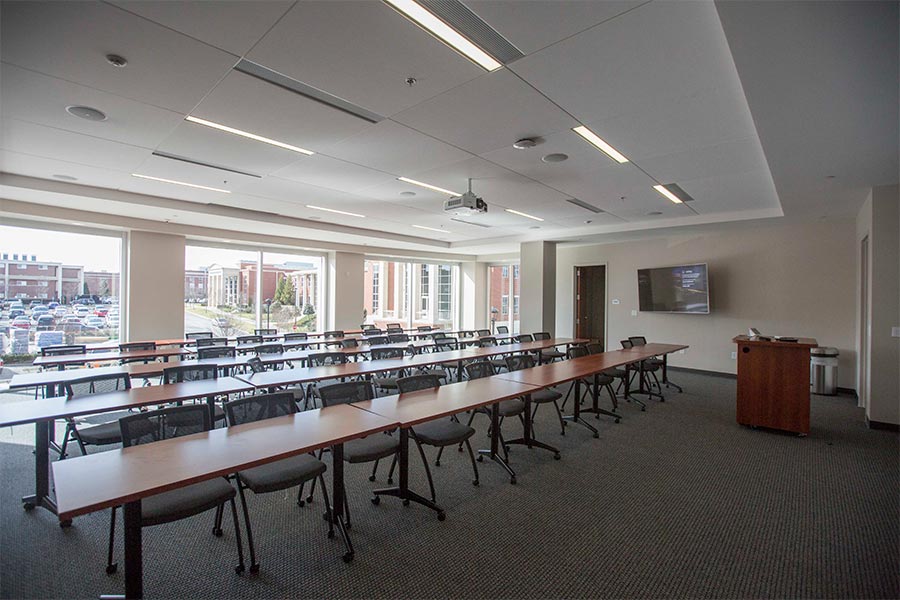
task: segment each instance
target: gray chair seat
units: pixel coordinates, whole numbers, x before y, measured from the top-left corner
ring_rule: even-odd
[[[512,399],[499,402],[498,416],[502,417],[515,416],[524,413],[525,405],[524,401],[520,399]],[[489,415],[491,412],[491,406],[486,406],[479,409],[482,412]]]
[[[232,499],[236,493],[235,489],[229,482],[222,478],[216,478],[211,480],[205,481],[145,498],[142,502],[141,526],[146,527],[171,522],[204,512]]]
[[[555,391],[548,389],[543,389],[531,394],[531,399],[532,403],[537,404],[552,402],[561,398],[561,394]]]
[[[647,359],[643,361],[643,370],[646,371],[650,371],[650,372],[659,370],[662,364],[662,361],[658,359]]]
[[[393,377],[385,377],[381,378],[375,378],[372,380],[375,387],[382,389],[397,389],[397,378]]]
[[[327,467],[325,463],[308,454],[303,454],[239,472],[240,476],[245,485],[255,493],[267,493],[290,488],[315,478],[324,473]]]
[[[507,366],[504,358],[494,358],[489,361],[495,369],[506,369]]]
[[[413,428],[415,435],[421,443],[428,445],[439,447],[458,444],[468,439],[475,433],[474,429],[463,424],[449,419],[443,419],[432,421],[419,425]]]
[[[419,374],[427,374],[434,375],[442,379],[447,379],[447,373],[442,369],[433,368],[431,369],[426,369],[422,370]]]
[[[552,359],[560,358],[564,358],[567,356],[564,352],[554,349],[546,349],[540,352],[543,358]]]
[[[626,375],[626,370],[617,368],[612,368],[604,371],[601,373],[604,375],[615,378],[624,378]]]
[[[121,433],[118,421],[112,421],[96,425],[84,427],[79,427],[77,431],[83,442],[90,445],[104,445],[117,443],[121,443]]]
[[[381,434],[377,434],[360,439],[351,441],[344,444],[344,460],[351,463],[359,463],[368,462],[390,456],[397,452],[399,448],[399,442],[398,438]]]

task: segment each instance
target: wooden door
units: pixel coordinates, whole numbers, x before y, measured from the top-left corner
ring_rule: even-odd
[[[605,306],[606,298],[605,289],[606,285],[605,266],[586,266],[576,267],[575,274],[576,283],[575,298],[575,333],[576,337],[588,338],[595,342],[605,345]]]

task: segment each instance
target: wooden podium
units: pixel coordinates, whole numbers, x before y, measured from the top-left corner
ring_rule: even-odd
[[[738,424],[763,427],[794,432],[804,435],[809,434],[810,394],[810,349],[818,345],[815,339],[799,338],[797,342],[791,342],[760,340],[743,335],[732,338],[737,345],[737,358],[738,364],[736,413]]]

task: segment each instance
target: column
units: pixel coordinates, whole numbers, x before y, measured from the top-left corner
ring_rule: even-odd
[[[554,335],[555,325],[556,247],[554,242],[537,241],[522,243],[520,247],[520,332],[525,333],[547,331]],[[512,311],[514,299],[510,297],[510,311]],[[512,267],[510,267],[510,277],[512,277]]]
[[[182,337],[184,332],[184,260],[185,238],[180,236],[137,231],[132,231],[129,236],[127,285],[128,289],[128,305],[125,334],[127,340],[147,340]]]
[[[328,329],[357,329],[361,322],[363,306],[364,282],[364,258],[362,254],[335,251],[328,254],[328,288],[329,286],[328,301],[329,308],[327,317]]]

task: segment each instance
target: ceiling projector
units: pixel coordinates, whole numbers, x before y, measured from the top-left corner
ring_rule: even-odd
[[[460,196],[451,198],[444,202],[444,211],[452,214],[455,216],[470,216],[488,212],[488,207],[482,198],[476,196],[471,190],[471,178],[469,181],[469,190]]]

